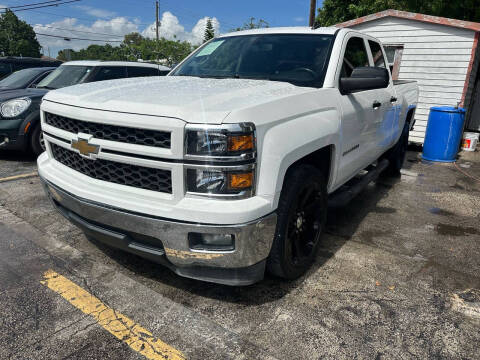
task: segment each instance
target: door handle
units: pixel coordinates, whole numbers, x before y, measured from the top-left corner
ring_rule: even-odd
[[[380,103],[382,102],[380,102],[376,100],[377,101],[374,101],[372,106],[375,110],[376,109],[380,108],[382,104]]]
[[[398,99],[396,98],[398,97],[392,96],[390,100],[391,103],[393,103],[397,102]]]

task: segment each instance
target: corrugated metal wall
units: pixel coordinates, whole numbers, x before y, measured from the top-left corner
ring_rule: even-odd
[[[353,26],[356,30],[360,30],[380,39],[384,44],[403,45],[404,49],[400,67],[399,79],[410,80],[417,80],[419,85],[419,101],[416,113],[416,123],[415,128],[410,135],[410,139],[414,142],[423,143],[429,112],[430,106],[449,105],[455,106],[461,101],[474,40],[475,32],[471,30],[393,17],[387,17]]]

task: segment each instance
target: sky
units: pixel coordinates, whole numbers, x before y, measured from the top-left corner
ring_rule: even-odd
[[[125,34],[136,32],[148,37],[155,37],[155,1],[149,0],[83,0],[59,6],[16,12],[17,16],[34,27],[37,34],[56,35],[69,38],[90,39],[86,40],[73,39],[69,41],[59,38],[37,35],[44,54],[55,57],[59,50],[66,48],[80,49],[92,44],[105,44],[107,40],[112,46],[119,44]],[[160,36],[170,39],[185,40],[197,45],[202,42],[207,18],[211,18],[217,34],[228,32],[232,29],[241,26],[252,17],[266,20],[271,27],[282,26],[307,26],[310,0],[243,0],[239,1],[225,0],[160,0]],[[46,0],[0,0],[0,7],[11,7],[42,2]],[[317,7],[321,6],[321,1],[317,1]]]

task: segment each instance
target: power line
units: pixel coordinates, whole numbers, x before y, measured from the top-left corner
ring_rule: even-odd
[[[39,33],[36,32],[36,35],[38,35],[50,37],[61,38],[67,41],[74,40],[94,41],[103,42],[123,42],[120,40],[115,40],[95,39],[79,38],[67,36],[53,35],[49,34]]]
[[[61,1],[62,0],[49,0],[51,1],[47,1],[36,3],[22,5],[12,6],[7,7],[10,9],[16,8],[20,8],[34,6],[43,4],[52,3],[57,3]]]
[[[68,1],[55,3],[55,4],[46,5],[36,6],[28,8],[23,8],[16,10],[9,10],[15,13],[17,12],[24,11],[41,8],[56,6],[62,5],[70,3],[82,1],[83,0],[70,0]],[[1,10],[6,10],[3,12],[5,12],[10,9],[9,8],[5,8]]]
[[[30,10],[35,13],[48,15],[65,18],[69,18],[73,19],[82,20],[90,23],[94,23],[99,20],[112,20],[121,17],[129,19],[129,16],[110,17],[106,17],[101,19],[92,20],[93,16],[92,18],[77,17],[69,15],[63,14],[53,13],[42,11],[34,10]],[[137,25],[151,25],[151,23],[134,23]]]
[[[68,31],[72,32],[83,33],[95,34],[100,35],[104,35],[119,38],[123,38],[123,36],[115,34],[107,33],[101,33],[97,32],[80,30],[64,28],[53,27],[48,25],[38,25],[43,28],[48,28],[52,29]]]

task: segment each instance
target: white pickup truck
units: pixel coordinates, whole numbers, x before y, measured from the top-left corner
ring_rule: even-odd
[[[404,160],[418,95],[416,82],[395,83],[391,78],[382,45],[374,38],[349,29],[269,28],[227,34],[214,39],[197,49],[166,77],[126,79],[84,84],[49,92],[41,105],[42,127],[47,150],[38,159],[38,169],[48,195],[61,213],[84,231],[88,237],[163,264],[182,276],[231,285],[247,285],[263,279],[265,271],[290,280],[301,276],[314,260],[324,227],[328,205],[343,205],[381,173],[399,172]]]

